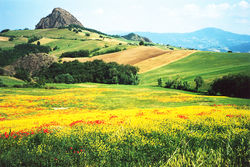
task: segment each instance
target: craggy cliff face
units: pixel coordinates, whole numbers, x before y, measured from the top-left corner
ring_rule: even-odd
[[[66,26],[71,24],[75,24],[81,26],[83,26],[76,18],[67,11],[63,9],[59,8],[54,8],[56,9],[53,9],[52,13],[46,17],[41,19],[39,23],[36,25],[36,29],[56,28],[63,26]]]

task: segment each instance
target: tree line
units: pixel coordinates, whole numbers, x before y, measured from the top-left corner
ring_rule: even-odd
[[[206,93],[210,94],[208,95],[221,95],[233,97],[248,98],[250,98],[250,76],[245,74],[228,74],[230,75],[222,76],[224,77],[214,79]],[[190,91],[199,92],[201,87],[203,86],[205,82],[201,76],[196,76],[194,80],[195,84],[195,88],[191,88],[191,86],[190,82],[181,80],[179,76],[173,80],[169,79],[166,80],[165,85],[164,85],[162,77],[158,79],[158,86],[161,87],[176,89]]]
[[[50,83],[77,83],[92,82],[96,83],[115,84],[137,85],[139,83],[139,79],[137,74],[139,70],[138,68],[130,65],[121,65],[115,62],[106,63],[101,60],[96,60],[89,62],[81,63],[77,61],[58,63],[54,63],[48,68],[42,70],[34,74],[34,77],[38,77]]]

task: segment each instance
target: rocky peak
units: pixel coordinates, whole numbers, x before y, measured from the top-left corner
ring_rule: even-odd
[[[36,25],[36,29],[56,28],[64,26],[67,26],[71,24],[75,24],[81,26],[83,26],[74,16],[67,11],[61,8],[54,8],[51,14],[50,14],[46,17],[42,18],[38,24]]]

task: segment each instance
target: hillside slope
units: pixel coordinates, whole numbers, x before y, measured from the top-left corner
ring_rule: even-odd
[[[157,79],[162,78],[164,79],[169,78],[173,79],[179,75],[183,80],[193,81],[196,76],[202,76],[207,84],[206,87],[214,79],[220,77],[224,75],[236,73],[244,73],[250,76],[250,53],[226,53],[204,52],[197,52],[187,57],[175,62],[157,69],[144,73],[140,75],[141,85],[157,85]]]

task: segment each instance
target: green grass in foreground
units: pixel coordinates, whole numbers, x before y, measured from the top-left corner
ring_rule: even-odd
[[[25,82],[23,81],[13,77],[5,76],[0,76],[1,81],[2,79],[3,84],[10,86],[16,85],[18,84],[22,84]]]
[[[208,84],[212,82],[216,78],[218,78],[224,75],[238,73],[242,73],[250,75],[250,53],[226,53],[204,52],[198,52],[178,61],[157,69],[144,73],[140,75],[141,85],[157,85],[157,79],[160,78],[166,79],[167,78],[173,79],[178,76],[180,76],[182,80],[193,81],[196,76],[202,76],[207,84],[203,87],[208,89]]]
[[[137,124],[114,125],[104,124],[81,124],[70,127],[57,126],[50,122],[37,131],[30,132],[24,130],[18,133],[14,132],[6,133],[1,134],[0,143],[0,166],[114,166],[217,166],[248,166],[249,149],[249,124],[248,117],[225,117],[221,119],[214,117],[203,118],[200,116],[196,116],[202,118],[196,120],[175,119],[157,120],[150,122],[154,125],[143,127],[137,127],[144,118],[138,117]],[[210,104],[236,104],[238,108],[243,108],[249,111],[250,99],[242,99],[222,97],[210,97],[197,95],[198,100],[190,100],[187,102],[177,102],[180,100],[196,94],[177,90],[146,86],[112,85],[86,83],[84,84],[48,84],[48,86],[53,86],[60,89],[52,89],[48,90],[44,89],[18,88],[0,88],[0,95],[17,97],[15,100],[20,101],[20,96],[27,95],[31,95],[29,99],[22,97],[24,105],[28,100],[35,101],[27,103],[31,104],[37,101],[37,96],[47,96],[44,102],[63,107],[73,107],[72,111],[82,108],[81,104],[85,102],[88,112],[94,114],[93,103],[100,114],[107,112],[104,110],[128,109],[134,109],[140,113],[142,109],[159,108],[164,112],[166,107],[178,107],[184,105],[191,106],[202,105],[214,110],[215,113],[221,113],[219,105],[214,107]],[[64,96],[64,92],[70,92],[78,96],[86,96],[85,100],[66,106],[62,106],[63,102],[59,104],[54,104],[56,98]],[[18,112],[18,117],[12,121],[20,120],[21,125],[26,123],[21,120],[26,119],[27,115]],[[175,98],[170,102],[159,101],[160,98],[167,99],[172,96],[180,97],[181,99]],[[53,114],[61,111],[54,110],[50,110],[47,119],[49,120]],[[39,110],[31,114],[43,116],[46,112]],[[60,112],[63,115],[70,117],[75,113]],[[92,101],[88,104],[88,96],[95,96]],[[37,106],[28,106],[26,112]],[[237,108],[229,107],[237,113]],[[65,99],[73,102],[75,99]],[[77,118],[75,121],[85,118]],[[8,124],[9,120],[3,120]],[[22,105],[16,107],[20,109]]]
[[[0,92],[6,94],[14,94],[18,95],[21,94],[38,96],[57,95],[59,96],[63,93],[62,89],[87,88],[108,88],[114,91],[104,91],[101,95],[96,97],[94,101],[96,109],[106,110],[107,109],[118,109],[141,108],[143,109],[148,108],[157,108],[172,107],[189,106],[222,104],[225,105],[229,104],[233,104],[241,106],[250,106],[250,99],[232,98],[221,96],[205,96],[195,93],[171,89],[162,88],[149,86],[142,86],[120,85],[97,84],[93,83],[86,83],[82,84],[47,84],[47,86],[53,87],[57,89],[49,89],[49,90],[37,88],[0,88]],[[182,101],[182,96],[187,96],[190,95],[197,95],[193,100]],[[18,84],[13,80],[8,80],[9,85]],[[171,98],[175,98],[181,100],[178,102],[171,102]],[[170,102],[158,100],[160,99],[169,99]],[[91,109],[93,106],[90,106]]]

